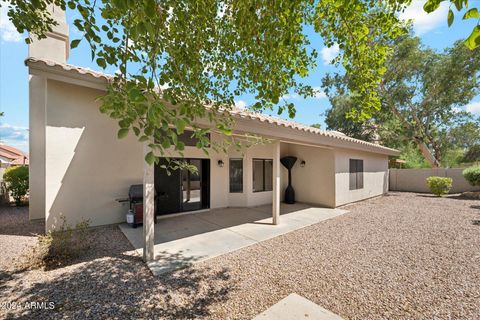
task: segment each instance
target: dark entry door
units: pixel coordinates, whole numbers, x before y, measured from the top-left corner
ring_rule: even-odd
[[[179,170],[171,171],[169,176],[164,169],[160,168],[161,165],[166,164],[166,160],[161,159],[160,163],[155,166],[155,187],[157,196],[156,207],[157,215],[197,210],[207,208],[209,208],[209,193],[210,159],[182,159],[197,168],[197,173],[193,173],[186,170]]]
[[[156,207],[157,215],[172,213],[181,211],[181,180],[180,178],[181,174],[180,170],[170,171],[170,175],[167,174],[166,170],[160,167],[162,165],[166,165],[167,161],[161,158],[159,164],[155,166],[154,182],[156,193]]]

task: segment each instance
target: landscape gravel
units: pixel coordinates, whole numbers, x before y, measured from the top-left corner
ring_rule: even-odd
[[[0,309],[0,317],[9,318],[21,317],[34,319],[63,318],[94,319],[98,318],[191,319],[195,318],[216,319],[250,319],[293,292],[298,294],[347,319],[480,319],[480,201],[467,200],[455,195],[441,198],[421,194],[405,193],[391,193],[386,196],[372,199],[344,207],[349,213],[222,256],[198,263],[189,268],[175,271],[157,278],[153,277],[116,226],[95,228],[91,235],[94,245],[89,254],[67,266],[53,270],[2,270],[0,274],[0,303],[8,302],[23,306],[14,310]],[[51,301],[56,305],[53,310],[25,308],[25,302]],[[8,237],[3,228],[0,235]],[[3,218],[4,213],[0,211],[0,223]]]

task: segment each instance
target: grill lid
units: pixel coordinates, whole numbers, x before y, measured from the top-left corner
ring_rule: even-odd
[[[142,184],[138,184],[136,185],[131,185],[129,191],[129,195],[130,201],[139,200],[143,200],[143,186]]]

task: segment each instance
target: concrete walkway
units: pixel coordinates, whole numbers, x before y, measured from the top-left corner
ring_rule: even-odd
[[[342,320],[343,318],[323,308],[309,300],[294,293],[288,296],[254,318],[253,320],[298,320],[302,319],[315,320]]]
[[[271,225],[271,205],[251,208],[236,208],[216,209],[204,212],[173,217],[159,220],[155,227],[155,244],[154,248],[155,260],[147,264],[154,274],[158,275],[171,270],[182,267],[236,250],[334,217],[342,214],[348,211],[339,209],[319,208],[297,203],[293,205],[282,204],[281,208],[280,225]],[[141,256],[142,253],[143,235],[142,226],[134,229],[126,224],[123,224],[119,227]]]

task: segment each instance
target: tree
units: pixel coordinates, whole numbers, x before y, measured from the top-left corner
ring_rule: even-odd
[[[363,121],[355,121],[347,116],[354,109],[354,103],[349,96],[341,95],[331,97],[330,102],[332,107],[325,112],[325,121],[328,130],[332,130],[339,131],[351,137],[371,142],[375,141],[375,124],[371,120]]]
[[[383,71],[383,65],[388,55],[387,40],[403,33],[406,28],[396,15],[410,0],[400,0],[390,3],[356,0],[352,1],[336,0],[314,2],[309,0],[298,1],[200,0],[168,1],[145,0],[139,1],[42,0],[34,1],[10,0],[8,15],[19,32],[29,31],[32,38],[44,38],[55,24],[49,13],[49,6],[53,4],[59,7],[76,11],[79,17],[73,23],[84,36],[71,41],[71,47],[75,48],[83,40],[90,45],[93,60],[102,68],[113,66],[120,71],[101,100],[101,111],[119,122],[118,138],[123,138],[132,131],[140,141],[148,143],[151,150],[146,157],[146,162],[153,163],[171,147],[181,152],[185,145],[177,138],[188,126],[199,141],[197,146],[207,152],[209,147],[208,134],[212,129],[231,137],[219,149],[238,142],[238,138],[231,136],[232,120],[227,114],[237,97],[247,93],[255,96],[256,102],[250,107],[255,110],[275,109],[280,113],[287,111],[292,118],[296,112],[293,103],[280,101],[280,97],[290,90],[306,98],[315,94],[313,88],[300,82],[316,65],[317,52],[311,49],[308,37],[304,33],[305,25],[310,25],[322,36],[327,46],[338,44],[341,52],[336,62],[343,65],[349,77],[352,90],[358,91],[359,114],[367,116],[379,107],[379,99],[374,89]],[[198,124],[200,120],[204,120],[202,127]],[[374,42],[374,38],[386,40]]]
[[[321,124],[317,123],[310,125],[312,127],[317,129],[321,129]]]
[[[478,144],[470,147],[466,153],[464,155],[462,159],[462,162],[467,163],[471,163],[480,161],[480,144]]]
[[[296,112],[293,103],[279,103],[280,97],[291,90],[304,97],[313,96],[314,90],[300,81],[315,67],[317,53],[309,45],[309,39],[304,33],[305,25],[311,25],[320,34],[327,46],[339,45],[340,53],[335,62],[343,66],[349,90],[356,105],[350,113],[356,118],[366,120],[380,109],[381,103],[377,88],[385,71],[385,63],[391,52],[390,41],[407,32],[403,22],[398,20],[398,15],[412,0],[378,1],[365,0],[285,1],[224,0],[140,0],[104,0],[100,1],[82,0],[2,0],[2,5],[8,4],[8,15],[19,32],[29,32],[32,38],[44,38],[55,24],[49,10],[52,5],[76,11],[79,17],[73,23],[84,37],[72,40],[71,47],[75,48],[83,40],[90,45],[93,60],[101,67],[113,66],[120,71],[101,100],[101,111],[119,122],[118,138],[122,138],[132,132],[137,136],[139,141],[148,143],[151,150],[146,157],[147,163],[153,163],[171,147],[181,152],[185,145],[177,138],[188,127],[193,130],[193,136],[198,139],[197,147],[207,152],[209,127],[230,137],[225,145],[216,147],[223,149],[238,142],[231,134],[232,120],[227,114],[235,98],[246,93],[253,94],[256,99],[253,110],[277,109],[279,113],[287,111],[292,118]],[[436,10],[438,1],[430,0],[428,10]],[[199,120],[206,120],[210,125],[198,126]]]
[[[444,52],[439,53],[422,46],[420,41],[417,37],[403,36],[394,44],[394,52],[387,64],[387,70],[380,83],[378,90],[380,94],[382,103],[382,109],[373,119],[369,120],[378,126],[377,132],[380,136],[382,143],[395,147],[400,143],[413,141],[426,159],[433,167],[439,166],[446,151],[454,139],[458,140],[462,133],[473,132],[472,138],[479,128],[478,124],[469,113],[461,111],[460,107],[467,104],[479,92],[480,50],[471,51],[459,42]],[[345,75],[329,75],[323,80],[323,84],[332,104],[333,108],[340,111],[329,111],[335,121],[330,118],[329,123],[338,125],[343,120],[338,120],[337,112],[343,114],[355,106],[348,99],[353,93],[346,88]],[[361,132],[359,125],[344,119],[348,124],[342,124],[342,128],[348,125]],[[346,106],[342,106],[338,101],[346,101]]]

